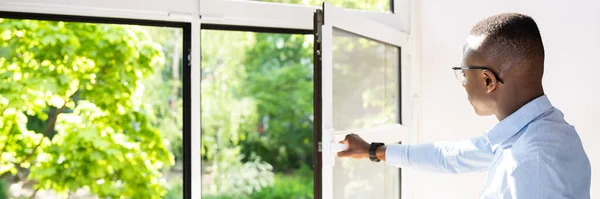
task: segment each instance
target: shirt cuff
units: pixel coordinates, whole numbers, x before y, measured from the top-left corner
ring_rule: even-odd
[[[409,153],[409,149],[410,145],[397,144],[393,144],[391,145],[387,145],[386,148],[385,158],[386,160],[386,164],[389,165],[397,167],[410,167]]]

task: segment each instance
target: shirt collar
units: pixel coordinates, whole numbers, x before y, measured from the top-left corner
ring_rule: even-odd
[[[548,99],[547,96],[543,95],[531,101],[498,123],[484,135],[488,140],[490,144],[493,151],[504,142],[513,136],[539,116],[551,108],[552,108],[552,105]]]

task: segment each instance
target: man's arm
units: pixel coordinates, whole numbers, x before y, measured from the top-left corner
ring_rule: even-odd
[[[385,160],[387,164],[399,167],[406,168],[410,167],[423,170],[450,173],[459,173],[486,170],[490,165],[494,155],[487,141],[484,137],[479,137],[467,140],[456,142],[443,142],[408,145],[396,144],[379,147],[376,154],[379,160]],[[343,142],[348,146],[348,150],[337,153],[339,157],[351,157],[357,159],[368,158],[368,154],[369,144],[356,135],[348,135]]]

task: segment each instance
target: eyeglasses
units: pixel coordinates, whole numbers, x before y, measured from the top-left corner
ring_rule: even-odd
[[[487,67],[479,66],[462,66],[458,67],[454,67],[452,68],[454,71],[455,76],[460,82],[465,83],[466,78],[464,73],[463,70],[487,70],[491,72],[498,81],[499,82],[503,84],[504,84],[503,80],[500,79],[498,75],[494,71]]]

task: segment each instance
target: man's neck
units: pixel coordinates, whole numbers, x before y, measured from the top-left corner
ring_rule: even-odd
[[[498,109],[495,115],[500,122],[510,115],[515,112],[523,106],[535,99],[539,97],[544,95],[543,89],[539,89],[535,91],[529,91],[525,92],[523,91],[519,92],[515,92],[512,96],[505,97],[504,103],[499,103]]]

